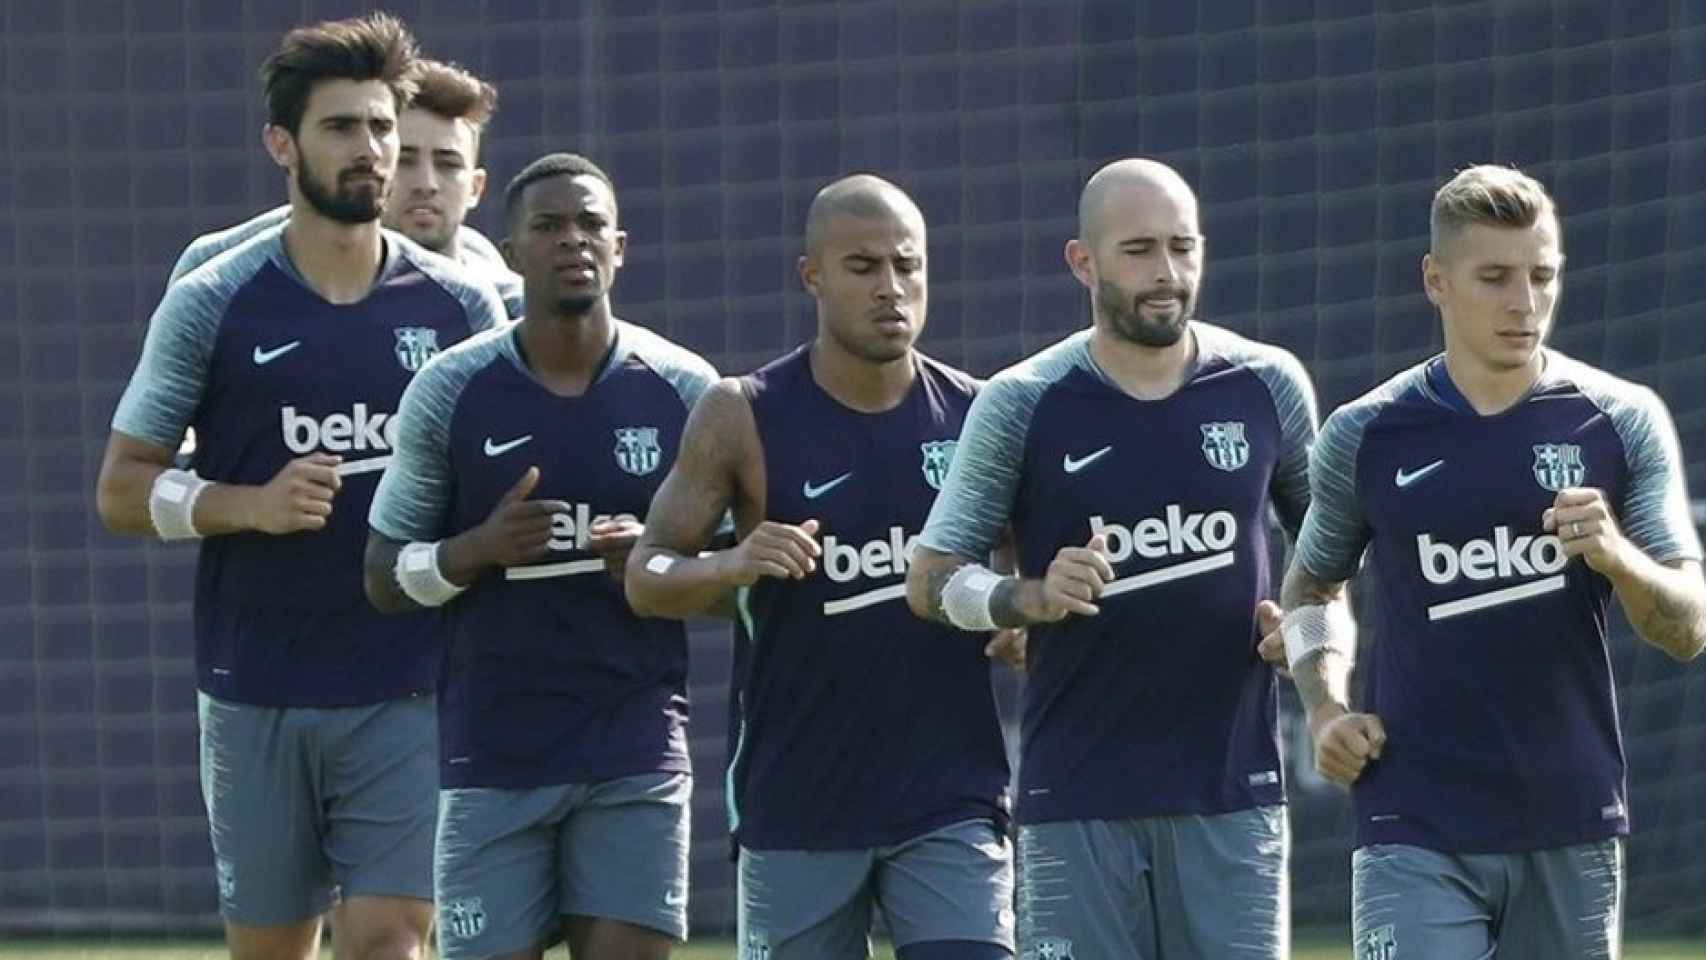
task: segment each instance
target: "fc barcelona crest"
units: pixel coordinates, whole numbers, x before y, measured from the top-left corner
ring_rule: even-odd
[[[1395,933],[1395,925],[1388,924],[1362,934],[1356,946],[1356,960],[1394,960],[1397,954],[1397,947]]]
[[[1536,444],[1532,446],[1535,455],[1533,474],[1539,485],[1546,490],[1556,492],[1566,488],[1581,486],[1585,480],[1586,470],[1581,458],[1581,449],[1579,445],[1565,444]]]
[[[1245,424],[1241,422],[1212,422],[1199,425],[1203,439],[1201,448],[1208,462],[1216,468],[1230,472],[1242,468],[1249,460],[1250,448],[1245,436]]]
[[[922,471],[927,484],[933,489],[940,490],[949,470],[957,445],[957,440],[929,441],[921,444],[922,458]]]
[[[439,351],[436,329],[428,327],[399,327],[394,330],[396,339],[395,353],[400,364],[405,370],[416,372]]]
[[[485,928],[487,917],[481,898],[473,897],[451,900],[441,906],[441,926],[446,934],[457,939],[468,940],[479,936]]]
[[[1054,936],[1045,936],[1037,939],[1023,954],[1023,960],[1075,960],[1073,941],[1069,938]]]
[[[624,471],[637,476],[645,476],[655,471],[661,463],[661,448],[658,441],[658,427],[626,427],[615,430],[616,443],[614,451],[617,463]]]

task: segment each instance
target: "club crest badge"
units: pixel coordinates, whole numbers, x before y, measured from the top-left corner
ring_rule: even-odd
[[[1240,469],[1249,461],[1250,447],[1245,435],[1245,424],[1241,422],[1211,422],[1200,425],[1202,437],[1202,450],[1208,462],[1218,469],[1230,472]]]
[[[1533,444],[1534,455],[1533,474],[1539,486],[1549,491],[1556,492],[1566,488],[1582,486],[1586,477],[1586,470],[1581,457],[1581,449],[1578,444]]]
[[[658,441],[658,427],[626,427],[615,430],[616,443],[614,452],[617,463],[624,471],[637,476],[645,476],[655,471],[661,463],[661,448]]]
[[[940,490],[949,470],[957,445],[957,440],[944,440],[921,443],[922,459],[922,471],[927,484],[933,489]]]
[[[400,327],[395,329],[395,354],[401,366],[407,371],[416,372],[429,360],[439,352],[437,330],[429,327]]]

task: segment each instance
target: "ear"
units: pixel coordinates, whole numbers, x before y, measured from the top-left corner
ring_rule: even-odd
[[[804,288],[809,293],[815,297],[819,295],[819,281],[820,268],[811,256],[802,254],[797,261],[797,270]]]
[[[478,167],[471,173],[469,194],[465,210],[472,210],[477,206],[483,197],[487,185],[488,177],[487,170],[482,167]]]
[[[280,167],[288,171],[294,171],[296,163],[296,147],[294,137],[282,126],[268,123],[263,127],[262,136],[264,147],[275,163]]]
[[[1067,242],[1064,252],[1065,259],[1073,275],[1088,289],[1095,289],[1096,281],[1093,261],[1089,247],[1078,238],[1073,238]]]
[[[498,249],[510,271],[520,274],[522,272],[518,263],[516,253],[510,238],[507,235],[498,242]]]
[[[628,235],[626,231],[617,230],[614,235],[612,266],[618,268],[624,265]]]
[[[1431,252],[1424,255],[1421,262],[1423,283],[1425,294],[1432,304],[1438,307],[1444,295],[1444,280],[1442,264]]]

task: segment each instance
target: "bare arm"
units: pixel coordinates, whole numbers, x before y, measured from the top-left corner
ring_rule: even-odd
[[[684,430],[680,453],[649,508],[644,531],[628,559],[625,582],[629,604],[639,616],[681,618],[717,611],[737,587],[754,583],[759,576],[803,577],[816,567],[815,522],[809,521],[799,526],[763,521],[765,491],[762,453],[751,406],[734,379],[723,379],[708,389],[695,406]],[[703,555],[726,511],[733,507],[742,539],[734,547]]]
[[[264,486],[212,483],[196,501],[193,522],[199,535],[211,536],[250,531],[278,534],[323,529],[331,513],[333,499],[342,482],[335,471],[340,458],[323,453],[292,460]],[[148,507],[154,484],[161,473],[170,468],[176,451],[114,430],[109,437],[97,483],[97,509],[105,527],[116,534],[143,536],[157,535]]]
[[[1349,712],[1349,678],[1354,665],[1354,659],[1336,651],[1323,649],[1307,656],[1293,668],[1293,680],[1312,726],[1320,714],[1337,715]],[[1323,581],[1312,575],[1296,561],[1295,553],[1282,585],[1281,604],[1287,611],[1310,605],[1349,604],[1345,583]]]
[[[1626,615],[1642,639],[1680,662],[1692,660],[1706,650],[1706,581],[1703,577],[1701,564],[1695,561],[1678,561],[1662,564],[1637,551],[1627,574],[1613,583]]]
[[[1064,547],[1057,554],[1043,578],[1025,578],[1017,574],[1002,577],[989,596],[990,617],[998,628],[1019,628],[1058,621],[1070,614],[1093,616],[1100,612],[1095,603],[1106,583],[1114,578],[1101,537],[1096,535],[1085,547]],[[954,625],[943,608],[943,589],[958,570],[979,560],[917,546],[907,572],[908,603],[917,615],[932,621]]]

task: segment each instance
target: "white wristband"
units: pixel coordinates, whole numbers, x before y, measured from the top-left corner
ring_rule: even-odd
[[[442,575],[437,558],[439,543],[410,542],[399,551],[394,570],[395,579],[404,594],[422,607],[439,607],[453,599],[466,589],[451,582]]]
[[[1302,660],[1319,650],[1339,653],[1354,661],[1357,648],[1357,627],[1345,603],[1334,603],[1299,607],[1287,613],[1282,620],[1281,628],[1289,668],[1295,671]]]
[[[991,616],[990,603],[994,589],[1005,578],[977,564],[969,563],[956,570],[944,586],[941,595],[941,605],[944,615],[951,624],[963,630],[974,632],[986,632],[998,629]]]
[[[202,536],[194,524],[193,517],[195,505],[201,494],[210,483],[193,472],[174,468],[161,472],[153,483],[148,503],[150,518],[157,534],[163,541],[171,541],[198,538]]]

